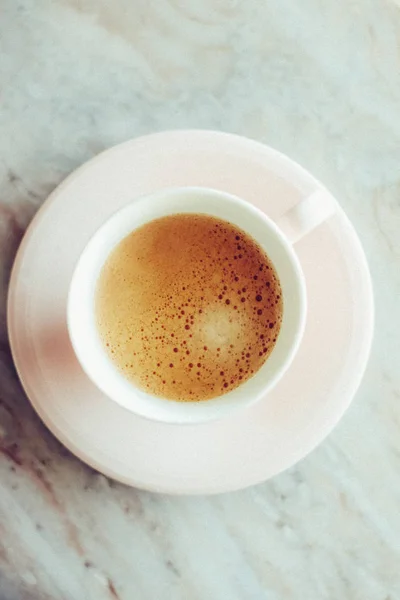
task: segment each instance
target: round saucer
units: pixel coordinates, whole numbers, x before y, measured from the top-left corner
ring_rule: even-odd
[[[330,432],[352,400],[364,371],[370,348],[373,326],[373,301],[369,271],[358,238],[342,210],[297,243],[295,247],[306,277],[308,298],[307,326],[301,346],[290,369],[276,387],[257,404],[221,420],[199,425],[177,426],[145,420],[122,408],[99,392],[84,374],[72,350],[66,329],[66,299],[71,276],[80,253],[96,229],[113,213],[136,197],[170,186],[204,186],[223,190],[247,199],[276,219],[303,197],[322,187],[313,177],[286,157],[259,143],[233,135],[206,131],[175,131],[155,134],[133,140],[108,150],[84,165],[64,181],[51,195],[33,221],[21,245],[14,267],[9,292],[8,319],[11,348],[21,381],[36,411],[56,437],[81,459],[108,476],[130,485],[158,492],[189,494],[217,493],[249,486],[279,473],[306,455]]]

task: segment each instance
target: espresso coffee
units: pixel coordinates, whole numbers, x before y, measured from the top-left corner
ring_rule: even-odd
[[[131,233],[116,246],[103,267],[97,284],[95,306],[98,331],[111,361],[128,380],[150,394],[175,401],[204,401],[233,390],[259,370],[273,350],[281,326],[283,305],[280,283],[274,267],[262,248],[247,234],[239,228],[223,220],[202,214],[176,214],[151,221]]]

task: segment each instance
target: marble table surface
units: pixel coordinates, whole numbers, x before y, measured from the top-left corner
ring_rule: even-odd
[[[400,86],[400,2],[386,0],[80,0],[0,0],[0,600],[151,600],[156,599],[211,600],[394,600],[400,598]],[[169,128],[210,128],[242,134],[267,143],[290,155],[319,177],[339,199],[360,235],[371,267],[376,297],[376,332],[370,363],[354,403],[329,438],[301,463],[264,484],[240,492],[211,497],[165,497],[126,488],[91,470],[66,451],[39,422],[21,388],[12,365],[6,331],[6,295],[11,265],[25,228],[47,195],[74,168],[106,147],[138,135]]]

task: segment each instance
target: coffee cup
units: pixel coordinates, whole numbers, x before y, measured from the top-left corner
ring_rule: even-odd
[[[80,365],[95,385],[112,401],[144,418],[174,424],[192,424],[220,418],[237,409],[246,407],[262,398],[278,383],[292,362],[301,342],[306,322],[307,306],[305,277],[292,244],[335,213],[336,203],[327,192],[320,190],[306,198],[275,222],[246,200],[216,189],[197,187],[180,188],[165,189],[148,196],[137,198],[109,218],[97,231],[86,245],[75,268],[70,285],[67,309],[67,322],[71,342]],[[229,222],[244,231],[262,248],[273,264],[279,278],[283,301],[283,310],[281,326],[273,349],[267,360],[250,378],[229,392],[201,402],[178,402],[153,395],[136,386],[119,371],[110,359],[101,341],[95,316],[96,287],[102,269],[111,252],[133,231],[158,218],[181,214],[207,215]]]

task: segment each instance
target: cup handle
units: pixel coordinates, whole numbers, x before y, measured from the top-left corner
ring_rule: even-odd
[[[292,244],[296,242],[322,223],[337,211],[337,202],[330,193],[322,189],[318,189],[302,200],[276,220],[276,224],[283,232],[288,239]]]

